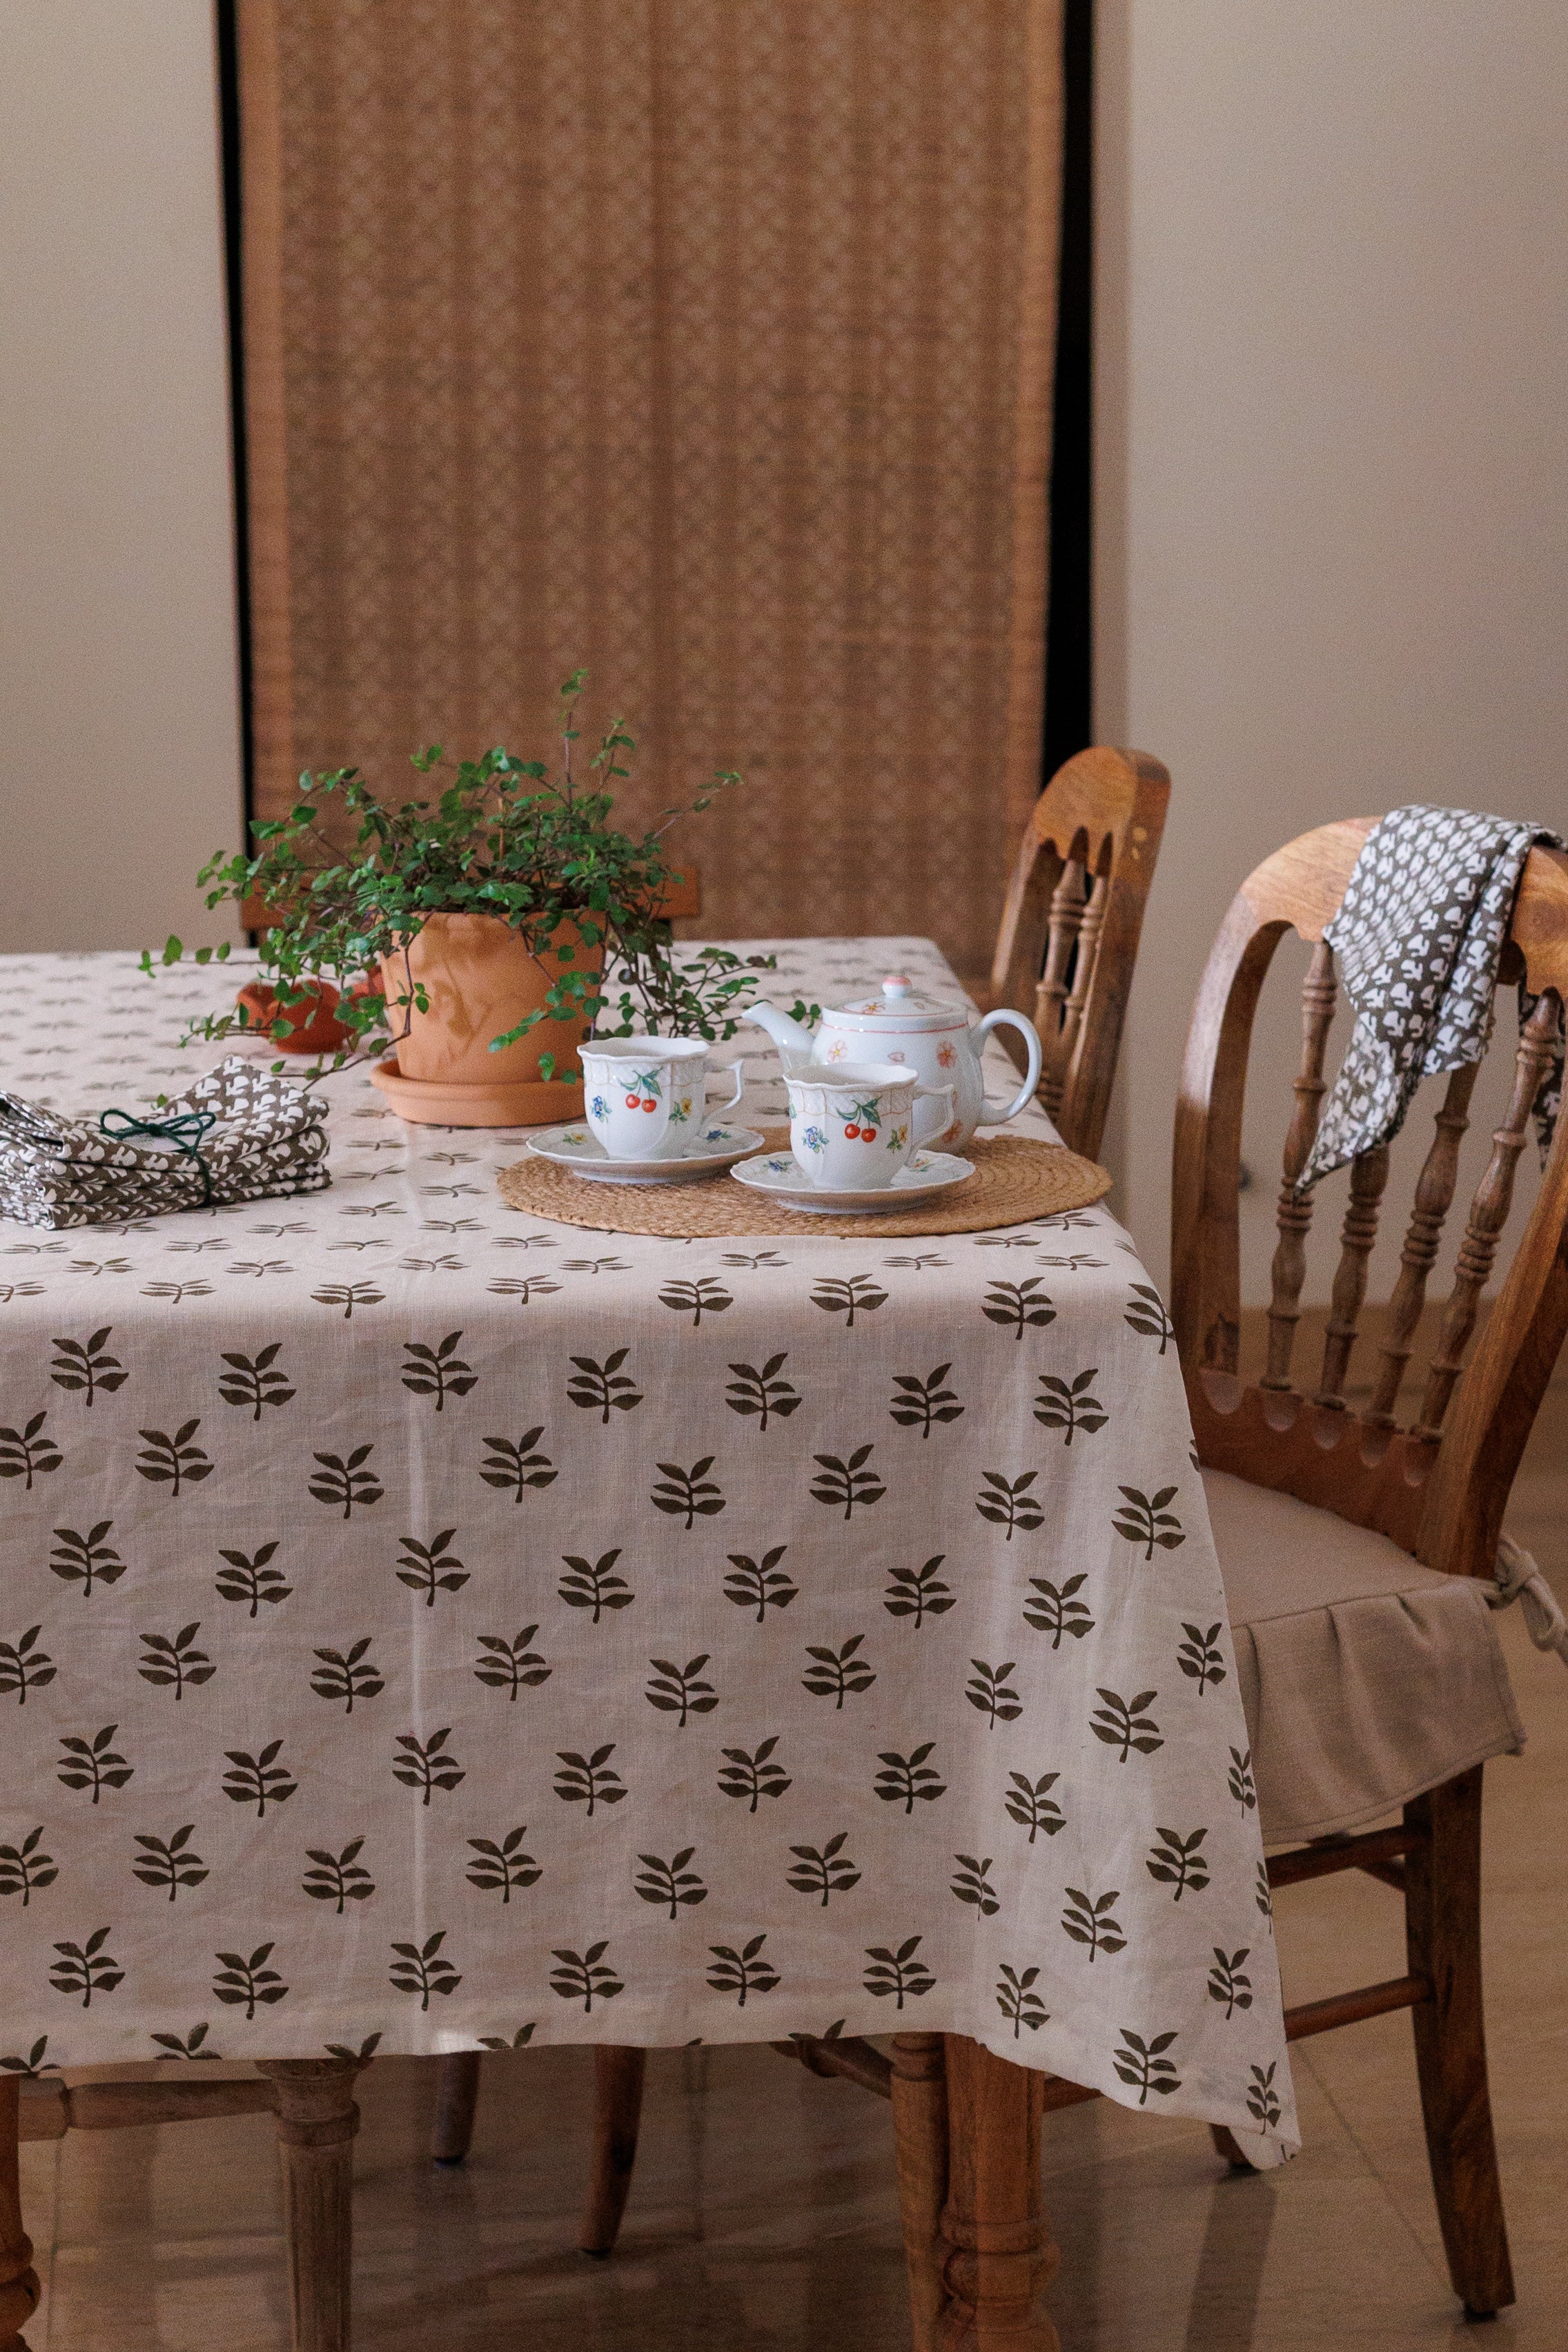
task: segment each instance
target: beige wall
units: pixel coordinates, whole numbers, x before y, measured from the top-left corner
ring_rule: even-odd
[[[222,937],[194,887],[195,870],[214,847],[238,845],[240,783],[219,172],[212,0],[0,0],[0,950],[137,946],[178,929],[190,940]]]
[[[1241,875],[1285,837],[1329,817],[1427,799],[1537,816],[1568,832],[1568,6],[1547,0],[1100,0],[1098,732],[1158,753],[1173,771],[1174,794],[1144,940],[1125,1060],[1128,1144],[1124,1214],[1163,1272],[1172,1115],[1186,1017],[1208,943]],[[1246,1148],[1259,1178],[1247,1205],[1248,1296],[1262,1297],[1285,1111],[1277,1091]],[[1294,1066],[1295,1010],[1277,1015],[1269,1038]]]

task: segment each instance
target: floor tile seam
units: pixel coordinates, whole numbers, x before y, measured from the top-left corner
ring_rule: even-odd
[[[1302,2061],[1344,2132],[1384,2194],[1385,2200],[1409,2240],[1417,2249],[1425,2265],[1446,2288],[1451,2284],[1430,2248],[1421,2238],[1397,2194],[1394,2179],[1380,2167],[1371,2149],[1352,2123],[1337,2097],[1310,2057],[1303,2053]]]

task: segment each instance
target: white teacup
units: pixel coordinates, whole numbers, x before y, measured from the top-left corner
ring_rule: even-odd
[[[592,1134],[612,1159],[646,1160],[675,1158],[685,1150],[708,1116],[709,1043],[700,1038],[655,1036],[597,1039],[582,1047],[585,1113]],[[733,1091],[719,1109],[727,1110],[738,1105],[744,1088],[744,1062],[735,1064]]]
[[[814,1066],[806,1075],[785,1075],[791,1110],[791,1144],[795,1161],[813,1183],[828,1190],[874,1189],[890,1185],[916,1148],[937,1138],[952,1120],[953,1086],[928,1087],[907,1068],[886,1063],[843,1064]]]

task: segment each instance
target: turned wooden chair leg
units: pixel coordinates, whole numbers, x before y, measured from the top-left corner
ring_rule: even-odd
[[[480,2052],[462,2052],[443,2056],[437,2063],[437,2101],[431,2144],[432,2160],[440,2165],[457,2165],[465,2159],[470,2148],[479,2084]]]
[[[579,2243],[583,2252],[597,2257],[607,2256],[616,2244],[627,2197],[637,2153],[646,2066],[646,2051],[601,2045],[595,2048],[595,2095],[593,2146],[589,2189]]]
[[[1058,2334],[1038,2299],[1059,2266],[1060,2256],[1051,2239],[1040,2186],[1040,2131],[1045,2077],[1000,2059],[966,2036],[949,2035],[945,2037],[949,2138],[949,2189],[942,2218],[947,2295],[939,2340],[942,2352],[1060,2352]]]
[[[18,2179],[19,2082],[14,2077],[0,2077],[0,2352],[26,2352],[20,2332],[37,2305],[40,2290],[38,2278],[31,2266],[33,2248],[23,2228]]]
[[[1434,1999],[1412,2010],[1424,2120],[1435,2193],[1453,2286],[1470,2315],[1488,2315],[1515,2302],[1489,2095],[1480,1958],[1480,1853],[1482,1769],[1479,1765],[1407,1805],[1405,1822],[1430,1832],[1405,1858],[1408,1971],[1430,1979]]]
[[[275,2082],[278,2099],[278,2133],[284,2183],[285,2225],[289,2263],[293,2352],[349,2352],[351,2338],[352,2210],[353,2143],[360,2120],[353,2092],[360,2066],[356,2061],[259,2061],[259,2071]]]
[[[910,2294],[914,2352],[938,2352],[940,2325],[945,2296],[942,2271],[946,2251],[941,2236],[942,2217],[948,2189],[948,2120],[944,2036],[934,2032],[908,2032],[893,2036],[891,2093],[901,2222]]]

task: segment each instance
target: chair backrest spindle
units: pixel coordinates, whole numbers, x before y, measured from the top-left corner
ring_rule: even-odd
[[[1337,988],[1332,950],[1324,941],[1316,943],[1302,991],[1302,1056],[1295,1086],[1295,1106],[1285,1146],[1282,1181],[1277,1210],[1278,1241],[1272,1262],[1268,1364],[1261,1384],[1266,1389],[1288,1391],[1306,1265],[1306,1240],[1314,1214],[1311,1192],[1298,1190],[1298,1180],[1314,1142],[1327,1083],[1323,1076],[1327,1036],[1335,1011]]]
[[[1363,1417],[1373,1427],[1394,1428],[1394,1404],[1402,1385],[1426,1299],[1427,1277],[1437,1255],[1442,1231],[1456,1191],[1460,1144],[1468,1126],[1468,1108],[1480,1065],[1472,1062],[1454,1070],[1436,1118],[1434,1137],[1417,1183],[1412,1213],[1401,1255],[1401,1271],[1387,1311],[1374,1395]]]
[[[1344,1391],[1362,1306],[1364,1302],[1370,1254],[1376,1236],[1382,1197],[1387,1182],[1390,1155],[1385,1146],[1360,1155],[1352,1162],[1350,1201],[1342,1224],[1341,1258],[1332,1288],[1321,1381],[1315,1402],[1331,1410],[1345,1409]]]

